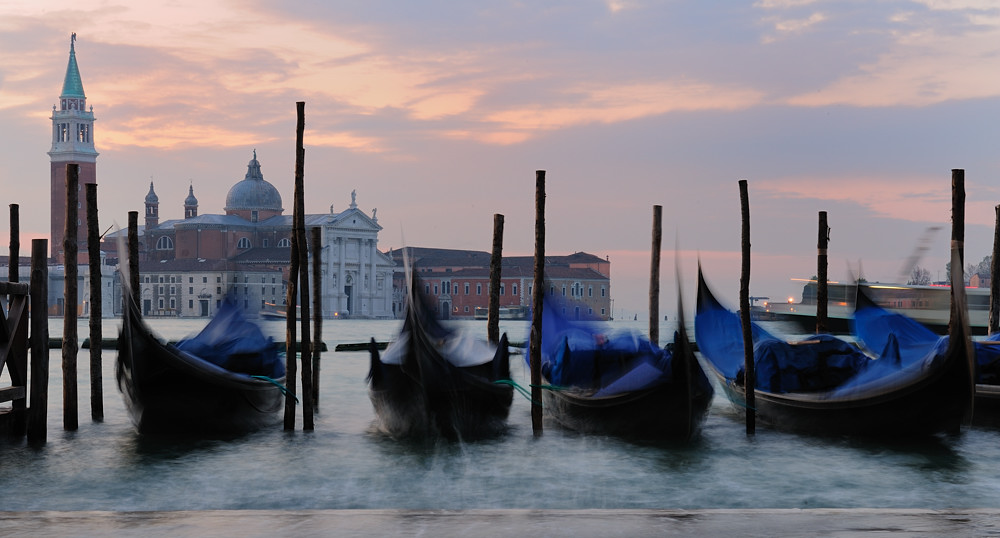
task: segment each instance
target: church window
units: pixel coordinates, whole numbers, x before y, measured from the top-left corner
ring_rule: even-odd
[[[240,239],[238,243],[237,248],[242,249],[246,249],[250,248],[251,244],[249,239],[245,237]]]
[[[287,238],[283,238],[278,241],[277,246],[280,247],[290,247],[290,240]]]
[[[156,247],[157,250],[171,250],[174,248],[174,244],[171,238],[167,236],[162,236],[157,240]]]

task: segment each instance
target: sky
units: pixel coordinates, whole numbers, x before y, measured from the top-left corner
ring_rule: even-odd
[[[126,224],[128,211],[140,211],[151,180],[160,199],[160,219],[183,218],[183,201],[192,185],[202,214],[222,213],[228,189],[242,179],[255,149],[265,178],[280,190],[287,214],[291,213],[295,152],[296,101],[305,101],[305,212],[343,211],[355,189],[359,209],[378,212],[381,251],[405,245],[491,251],[494,214],[504,214],[504,254],[534,254],[536,170],[545,170],[545,253],[559,255],[582,251],[610,259],[615,316],[647,316],[653,205],[663,206],[660,314],[675,314],[679,291],[688,311],[692,310],[699,259],[713,289],[737,308],[742,246],[739,180],[748,181],[751,253],[750,294],[781,302],[801,297],[801,279],[815,276],[819,211],[829,214],[829,279],[845,280],[858,271],[870,281],[896,282],[919,246],[927,247],[917,264],[944,280],[950,240],[952,169],[966,171],[965,262],[976,263],[992,252],[1000,187],[1000,6],[992,0],[837,1],[771,0],[728,2],[625,0],[426,2],[380,1],[169,0],[162,2],[0,0],[0,186],[8,203],[20,203],[21,244],[49,234],[51,111],[61,92],[73,32],[84,89],[94,114],[101,224]]]

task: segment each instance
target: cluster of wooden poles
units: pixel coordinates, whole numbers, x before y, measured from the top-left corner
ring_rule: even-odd
[[[313,284],[310,309],[309,268],[304,206],[304,102],[297,102],[296,152],[290,269],[287,289],[285,430],[294,430],[299,349],[302,353],[301,370],[304,430],[314,430],[314,413],[318,410],[320,357],[322,344],[320,227],[310,229]],[[7,360],[14,387],[0,391],[0,396],[7,396],[16,411],[24,412],[26,396],[27,323],[15,319],[20,312],[16,297],[31,297],[31,313],[31,329],[32,385],[26,425],[29,442],[44,442],[48,377],[47,280],[47,239],[32,240],[31,285],[18,283],[19,205],[11,204],[10,274],[0,293],[9,297],[5,328],[13,343],[10,355],[25,358]],[[65,288],[62,351],[64,430],[78,429],[77,390],[77,252],[78,164],[68,164],[66,171],[66,209],[64,247]],[[748,435],[755,432],[754,368],[749,299],[750,257],[750,218],[747,180],[739,180],[742,224],[742,257],[739,301],[745,353],[746,427]],[[86,184],[87,236],[90,275],[90,342],[102,342],[101,266],[96,184]],[[542,434],[541,326],[545,286],[535,284],[532,291],[532,314],[529,347],[532,429],[535,436]],[[649,304],[649,341],[658,346],[660,255],[662,232],[662,206],[654,205],[653,210]],[[499,295],[504,215],[495,214],[491,260],[487,335],[490,342],[499,342]],[[827,332],[827,250],[830,230],[825,210],[819,213],[816,332]],[[533,278],[536,283],[544,282],[545,236],[545,170],[536,171],[535,210],[536,215]],[[964,169],[952,170],[952,242],[964,264]],[[91,411],[93,421],[104,420],[101,345],[90,345]],[[992,287],[989,330],[992,335],[1000,325],[998,290],[1000,286],[1000,208],[998,204],[992,268]],[[129,275],[131,288],[135,294],[140,290],[138,259],[138,211],[128,212]],[[297,321],[301,321],[301,342],[297,345]],[[296,320],[297,305],[301,302],[301,320]]]

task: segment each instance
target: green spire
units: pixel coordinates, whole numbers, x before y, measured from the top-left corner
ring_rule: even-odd
[[[85,98],[85,95],[80,74],[75,55],[75,43],[76,35],[74,32],[71,37],[71,45],[69,61],[62,91],[61,98]]]

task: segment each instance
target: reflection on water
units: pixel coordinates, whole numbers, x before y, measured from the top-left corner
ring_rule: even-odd
[[[321,373],[321,406],[313,432],[301,432],[301,415],[295,431],[269,430],[227,439],[157,438],[135,433],[113,380],[114,351],[104,352],[105,422],[90,422],[88,370],[79,368],[80,428],[77,432],[62,432],[61,352],[51,351],[48,443],[40,448],[27,447],[22,440],[0,440],[0,487],[17,493],[4,496],[0,510],[183,510],[399,508],[408,509],[534,508],[737,508],[902,507],[947,508],[1000,507],[1000,430],[975,426],[960,435],[897,442],[805,437],[758,428],[756,437],[744,435],[743,414],[717,396],[700,438],[688,444],[644,444],[562,431],[549,421],[541,438],[532,436],[529,402],[517,396],[510,414],[510,431],[499,439],[470,443],[396,441],[371,431],[373,415],[364,380],[369,362],[366,353],[325,353]],[[392,339],[400,327],[396,321],[329,321],[322,332],[328,344]],[[185,321],[153,323],[162,336],[175,339],[196,331],[201,325]],[[528,385],[522,356],[513,358],[511,371],[518,384]],[[505,327],[515,340],[525,333],[523,323]],[[485,322],[468,322],[467,328],[485,331]],[[284,325],[276,322],[270,334],[283,335]]]

